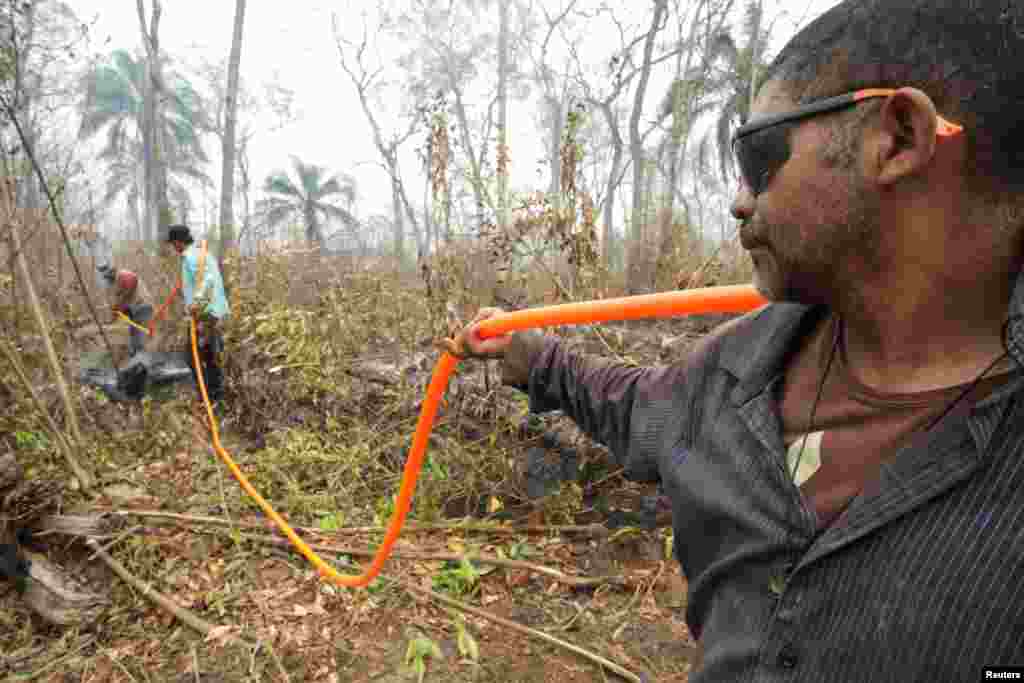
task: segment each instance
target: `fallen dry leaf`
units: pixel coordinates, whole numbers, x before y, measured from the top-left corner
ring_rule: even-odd
[[[205,642],[211,642],[217,645],[223,646],[232,640],[234,636],[241,628],[233,625],[222,625],[212,628],[205,638]]]

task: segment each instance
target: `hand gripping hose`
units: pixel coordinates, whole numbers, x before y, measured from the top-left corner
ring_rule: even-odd
[[[434,370],[421,411],[406,464],[394,512],[386,530],[385,536],[370,565],[362,575],[344,575],[332,568],[303,541],[290,526],[254,488],[222,446],[217,426],[209,400],[198,354],[195,319],[190,322],[191,349],[200,391],[208,418],[215,451],[243,488],[292,543],[317,569],[321,577],[334,584],[347,587],[365,587],[379,574],[399,535],[410,507],[436,413],[459,359],[448,353],[443,353]],[[676,316],[699,313],[739,313],[753,310],[766,302],[750,285],[715,287],[559,305],[506,313],[485,320],[479,324],[480,337],[489,338],[520,330],[550,326]]]

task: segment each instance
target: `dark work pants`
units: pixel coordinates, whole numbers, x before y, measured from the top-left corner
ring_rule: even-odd
[[[126,314],[132,321],[144,327],[150,322],[153,316],[154,312],[153,306],[149,304],[133,304],[126,307]],[[129,356],[133,356],[140,351],[144,350],[145,345],[148,335],[134,327],[130,327]]]
[[[224,349],[223,339],[218,324],[207,322],[205,334],[199,339],[198,354],[203,373],[203,378],[210,401],[215,402],[223,399],[224,387],[224,381],[223,370],[220,364],[220,357]],[[189,365],[192,370],[193,379],[199,384],[192,354],[191,337],[189,333],[186,343],[186,348]]]

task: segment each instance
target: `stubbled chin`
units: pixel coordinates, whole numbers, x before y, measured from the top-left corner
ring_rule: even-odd
[[[756,249],[750,252],[753,263],[753,285],[760,294],[770,301],[779,301],[782,297],[782,285],[776,263],[764,249]]]

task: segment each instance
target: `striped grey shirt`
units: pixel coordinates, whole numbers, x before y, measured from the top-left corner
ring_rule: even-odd
[[[690,586],[686,622],[704,648],[703,665],[690,676],[693,683],[801,681],[811,683],[936,681],[954,683],[981,680],[983,666],[1024,664],[1024,378],[1017,376],[973,406],[965,406],[885,461],[871,493],[856,497],[836,523],[820,531],[787,471],[774,390],[782,375],[787,351],[827,313],[823,309],[774,303],[720,328],[680,365],[641,369],[572,353],[551,337],[532,355],[528,391],[533,412],[561,409],[595,440],[605,444],[634,479],[661,480],[672,502],[675,552]],[[1011,305],[1010,348],[1014,360],[1024,362],[1024,276],[1018,280]]]

